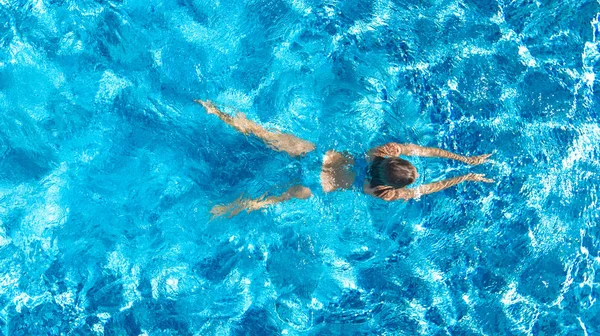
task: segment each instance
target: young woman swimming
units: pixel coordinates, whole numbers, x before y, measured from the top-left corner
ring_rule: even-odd
[[[406,187],[415,181],[419,176],[414,166],[406,160],[399,158],[399,155],[446,158],[456,160],[472,165],[483,164],[491,154],[469,157],[456,154],[437,148],[422,147],[414,144],[399,144],[393,142],[371,149],[367,154],[363,164],[358,162],[348,153],[331,150],[325,153],[322,161],[320,173],[320,184],[323,191],[328,192],[343,189],[349,189],[358,183],[366,193],[387,201],[412,199],[448,188],[465,181],[484,182],[490,183],[495,182],[483,175],[471,173],[461,176],[422,185],[410,189]],[[260,139],[273,150],[286,152],[293,157],[303,156],[315,150],[315,144],[290,134],[269,131],[249,119],[241,112],[231,116],[219,110],[209,101],[196,100],[195,102],[201,104],[209,114],[213,114],[245,135],[252,134]],[[312,195],[312,191],[305,186],[295,185],[279,196],[260,197],[255,199],[246,199],[241,196],[231,204],[214,206],[211,211],[214,217],[229,213],[231,217],[244,210],[249,212],[263,208],[269,205],[292,199],[306,199]]]

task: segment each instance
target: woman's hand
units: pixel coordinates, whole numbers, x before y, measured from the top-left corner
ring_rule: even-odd
[[[494,180],[487,178],[482,174],[480,174],[470,173],[466,175],[467,180],[470,181],[479,182],[492,183],[496,182]]]
[[[487,160],[492,154],[486,154],[482,155],[469,157],[468,156],[465,162],[468,164],[473,165],[478,165],[486,162]]]
[[[208,114],[212,114],[219,115],[219,111],[220,112],[212,102],[207,100],[205,101],[198,99],[193,101],[203,106]]]

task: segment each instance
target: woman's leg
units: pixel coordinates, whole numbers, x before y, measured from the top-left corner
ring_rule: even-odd
[[[212,218],[219,217],[228,214],[232,217],[238,214],[242,211],[250,212],[261,209],[270,205],[286,201],[292,199],[306,199],[312,196],[312,193],[310,189],[306,187],[298,185],[294,185],[282,194],[278,196],[271,196],[267,197],[264,195],[254,199],[248,198],[243,198],[243,194],[232,203],[225,205],[215,205],[211,210]]]
[[[262,140],[266,145],[275,150],[287,152],[290,156],[302,156],[315,149],[315,145],[308,141],[299,138],[290,134],[268,131],[256,123],[250,120],[242,113],[238,113],[233,117],[222,112],[209,101],[195,100],[195,102],[201,104],[209,114],[213,114],[232,127],[246,135],[253,134]]]

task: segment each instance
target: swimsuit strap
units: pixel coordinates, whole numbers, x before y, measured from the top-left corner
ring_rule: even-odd
[[[362,190],[363,186],[364,180],[368,178],[369,163],[367,160],[366,155],[358,155],[354,158],[355,162],[354,168],[355,167],[356,178],[353,185],[356,189]]]

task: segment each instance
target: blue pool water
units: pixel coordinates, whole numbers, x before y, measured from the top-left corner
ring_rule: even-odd
[[[0,335],[600,335],[600,280],[594,277],[600,266],[598,183],[600,179],[599,69],[600,49],[599,3],[595,0],[322,0],[255,0],[241,1],[177,0],[0,0]],[[442,159],[411,159],[421,173],[418,184],[473,171],[495,178],[495,184],[464,184],[414,201],[389,203],[349,190],[276,205],[263,211],[209,221],[211,206],[232,201],[242,193],[252,196],[276,192],[301,179],[303,162],[269,150],[257,140],[240,135],[191,101],[208,98],[231,113],[238,109],[260,124],[311,140],[322,150],[333,148],[358,154],[389,141],[417,143],[471,155],[495,152],[490,163],[472,168]]]

